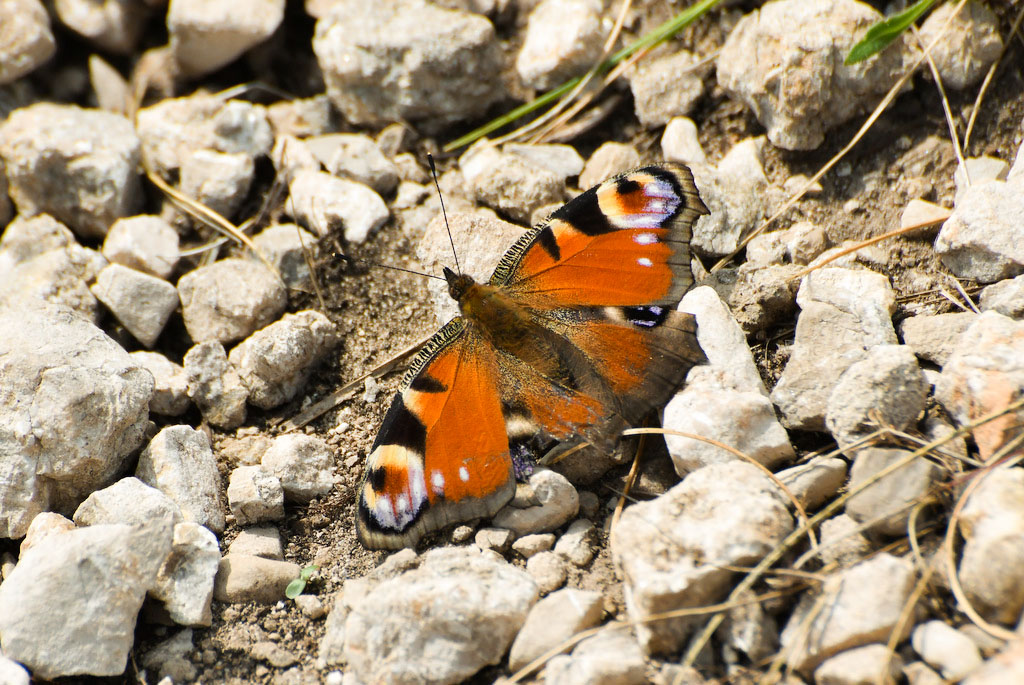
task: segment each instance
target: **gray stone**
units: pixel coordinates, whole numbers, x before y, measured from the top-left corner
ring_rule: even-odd
[[[398,170],[392,161],[386,157],[373,139],[363,134],[331,133],[307,138],[303,141],[328,172],[338,177],[347,178],[370,187],[379,194],[388,194],[394,190],[398,182]]]
[[[958,569],[958,576],[971,605],[987,620],[1010,624],[1020,621],[1024,605],[1024,469],[1000,467],[979,476],[983,480],[969,497],[962,511],[961,528],[965,541]]]
[[[943,678],[955,682],[961,680],[983,663],[981,653],[972,640],[943,621],[931,620],[916,626],[911,636],[911,645],[923,660],[940,672]]]
[[[286,599],[284,593],[287,586],[291,581],[299,577],[300,568],[297,564],[252,556],[231,554],[223,557],[220,561],[214,585],[214,599],[220,602],[231,603],[240,603],[255,602],[261,604],[272,604]]]
[[[179,258],[179,235],[165,220],[157,216],[140,215],[116,220],[111,226],[103,242],[102,253],[107,260],[164,279],[170,278]]]
[[[600,59],[605,31],[601,24],[602,7],[600,3],[589,0],[541,0],[530,13],[524,40],[516,59],[515,66],[520,78],[528,87],[542,90],[552,88],[592,67]]]
[[[49,215],[43,214],[34,217],[18,216],[9,222],[0,236],[0,278],[7,278],[18,265],[51,251],[58,250],[77,245],[74,234],[65,226]]]
[[[1010,279],[999,281],[982,289],[979,306],[982,311],[994,311],[1011,318],[1020,319],[1024,318],[1024,275]]]
[[[186,75],[194,77],[212,72],[233,61],[247,50],[270,37],[284,18],[285,0],[247,0],[240,2],[217,0],[176,0],[169,8],[167,20],[171,51],[177,64]]]
[[[577,515],[579,503],[578,493],[571,483],[559,473],[546,469],[538,469],[530,477],[527,483],[519,484],[514,499],[494,516],[493,525],[500,528],[506,528],[514,532],[517,537],[530,534],[550,532],[560,527]]]
[[[962,193],[951,216],[943,225],[935,242],[935,249],[946,266],[958,277],[975,279],[983,283],[990,283],[1024,273],[1024,194],[1021,190],[1024,185],[1023,178],[1012,181],[992,181],[973,185]]]
[[[171,314],[177,309],[179,302],[178,293],[174,286],[164,280],[118,264],[110,264],[100,271],[91,290],[95,297],[106,306],[136,339],[148,348],[153,347]]]
[[[767,129],[769,139],[776,146],[791,150],[810,150],[821,145],[826,131],[875,106],[915,59],[918,50],[901,36],[877,55],[859,64],[845,66],[844,58],[866,29],[883,18],[880,13],[864,3],[848,0],[807,3],[797,0],[776,0],[743,17],[728,36],[717,60],[718,83],[734,97],[744,102]]]
[[[1024,640],[1018,638],[1010,641],[1002,652],[989,659],[963,681],[963,685],[1012,685],[1020,682],[1024,675]]]
[[[252,239],[257,249],[277,270],[285,284],[290,288],[307,288],[310,282],[310,274],[306,254],[314,256],[317,244],[317,238],[297,225],[293,224],[276,224],[263,230]]]
[[[294,314],[287,314],[281,319],[254,333],[233,348],[228,358],[249,391],[249,403],[264,409],[276,407],[294,398],[305,385],[316,363],[332,350],[337,341],[336,328],[326,316],[314,310],[304,310]]]
[[[385,6],[372,6],[356,0],[337,0],[329,13],[317,22],[313,45],[332,103],[352,124],[383,123],[399,120],[427,120],[437,125],[444,125],[479,114],[506,92],[498,76],[501,69],[501,54],[492,23],[478,14],[442,8],[421,0],[400,0]]]
[[[904,319],[899,326],[899,332],[904,342],[920,358],[940,366],[944,365],[951,355],[960,336],[974,321],[976,314],[968,311],[931,315],[918,315]]]
[[[254,526],[240,531],[230,545],[228,554],[234,556],[256,556],[274,560],[283,560],[283,549],[278,529],[271,526]]]
[[[547,594],[560,588],[566,583],[567,573],[565,562],[559,555],[553,552],[539,552],[528,559],[526,565],[526,571],[535,582],[541,594]]]
[[[509,669],[514,672],[519,670],[554,647],[564,642],[580,631],[593,627],[601,621],[604,612],[602,595],[597,592],[567,588],[553,593],[542,599],[533,606],[511,647],[508,661]]]
[[[0,302],[32,298],[72,308],[88,320],[99,322],[100,305],[88,286],[106,265],[106,261],[99,253],[79,245],[65,228],[46,214],[26,220],[19,217],[11,222],[4,234],[5,240],[0,245]],[[39,241],[38,249],[22,249],[21,242],[34,239]],[[69,243],[59,247],[47,248],[64,238],[63,232],[68,233]],[[12,239],[7,241],[8,233]]]
[[[784,321],[791,320],[796,310],[796,297],[799,281],[793,277],[802,268],[794,264],[764,266],[745,262],[736,271],[735,280],[727,297],[730,308],[744,332],[748,334],[763,332]]]
[[[550,533],[527,535],[516,539],[512,544],[512,549],[523,557],[528,559],[538,553],[551,550],[555,543],[555,535]]]
[[[845,481],[847,473],[846,462],[841,459],[818,456],[803,464],[777,472],[777,477],[783,482],[798,501],[807,508],[816,509],[836,494]]]
[[[950,15],[954,13],[955,6],[940,5],[922,22],[918,38],[923,47],[929,46],[938,38],[930,53],[945,86],[959,90],[977,83],[1000,54],[1003,46],[1000,34],[998,18],[982,2],[968,2],[950,22]]]
[[[514,154],[496,149],[486,142],[470,148],[460,159],[460,169],[478,201],[517,221],[528,222],[534,210],[563,200],[565,189],[564,177],[521,154]]]
[[[284,516],[284,493],[279,479],[259,466],[240,466],[232,471],[227,491],[228,505],[238,524],[244,526],[262,522],[281,520]]]
[[[882,553],[852,567],[830,574],[817,593],[806,594],[799,602],[781,635],[781,641],[789,666],[803,673],[809,673],[830,657],[849,649],[887,640],[895,628],[915,583],[913,562]],[[819,611],[823,605],[828,611]]]
[[[786,431],[780,423],[770,400],[759,392],[741,392],[704,385],[693,385],[685,388],[665,406],[662,425],[668,431],[677,431],[703,437],[731,447],[759,463],[771,467],[792,459],[795,455]],[[733,452],[706,441],[669,433],[664,436],[677,474],[683,476],[711,464],[719,464],[740,459]]]
[[[42,512],[33,518],[19,547],[19,553],[23,554],[48,536],[75,530],[74,522],[59,514],[52,512]]]
[[[213,425],[227,429],[238,427],[245,421],[247,411],[245,406],[249,391],[242,382],[237,370],[229,361],[220,342],[206,342],[194,345],[184,357],[184,371],[186,376],[188,396],[202,412],[204,419]]]
[[[79,526],[87,526],[101,524],[124,524],[141,525],[151,520],[167,518],[173,525],[182,521],[182,512],[176,503],[159,490],[146,484],[134,477],[125,477],[110,486],[93,492],[76,510],[73,517],[75,524]]]
[[[130,352],[131,358],[143,368],[150,372],[153,376],[155,384],[149,405],[150,412],[167,416],[179,416],[185,412],[191,404],[187,392],[187,378],[183,367],[170,361],[160,353],[144,351]]]
[[[294,599],[295,604],[305,615],[314,620],[321,618],[326,614],[326,610],[323,605],[320,599],[314,595],[309,595],[303,594]]]
[[[647,682],[644,656],[637,642],[628,631],[618,628],[607,628],[578,644],[569,656],[559,655],[547,663],[545,681],[546,685],[642,685]]]
[[[184,275],[177,284],[185,325],[192,340],[198,343],[213,341],[224,343],[242,339],[277,319],[287,303],[286,291],[278,276],[261,263],[254,260],[233,258],[222,260],[196,269]]]
[[[907,664],[903,667],[903,673],[907,681],[908,685],[943,685],[946,681],[933,670],[922,662],[918,661]]]
[[[974,185],[978,185],[992,181],[1007,181],[1010,165],[1006,160],[986,155],[966,158],[963,164],[957,166],[954,175],[955,190],[954,203],[959,204],[963,198],[965,192]]]
[[[537,598],[537,586],[526,574],[503,561],[470,548],[440,548],[425,553],[418,567],[389,580],[385,580],[367,592],[350,597],[347,585],[344,593],[351,606],[344,625],[344,653],[350,668],[360,680],[398,682],[422,681],[452,683],[464,680],[485,666],[500,662]],[[341,613],[336,605],[331,614]]]
[[[683,50],[675,53],[641,60],[627,75],[634,102],[634,111],[641,124],[648,128],[654,128],[664,125],[675,117],[688,115],[704,93],[703,74],[708,71],[708,66],[700,66],[700,60],[691,52]]]
[[[789,533],[793,524],[781,492],[759,468],[745,462],[734,461],[705,467],[695,472],[657,499],[627,507],[611,536],[611,551],[624,576],[626,608],[635,624],[640,643],[647,653],[671,653],[678,650],[697,623],[691,618],[680,618],[643,623],[646,617],[680,608],[715,603],[728,593],[733,573],[722,567],[729,565],[747,566],[755,564]]]
[[[70,513],[90,493],[113,482],[124,470],[132,453],[142,445],[149,424],[147,408],[153,389],[153,378],[115,342],[69,309],[27,299],[0,308],[0,375],[4,380],[0,387],[0,474],[0,537],[22,537],[35,514],[54,508]]]
[[[8,84],[33,71],[51,58],[56,50],[56,46],[45,7],[37,0],[14,0],[0,5],[0,24],[3,28],[0,38],[0,85]]]
[[[104,0],[100,2],[93,2],[86,0],[55,0],[54,8],[62,23],[103,50],[120,54],[129,54],[134,50],[139,37],[143,31],[149,10],[145,3],[121,2],[114,0]]]
[[[816,685],[870,685],[887,682],[896,682],[902,670],[902,659],[883,644],[871,644],[843,651],[825,660],[814,671],[814,681]]]
[[[900,216],[900,229],[906,229],[914,225],[919,227],[903,234],[907,237],[929,239],[934,239],[942,222],[948,218],[950,211],[944,207],[915,197],[908,202]]]
[[[267,118],[274,131],[275,137],[290,136],[301,138],[325,134],[336,127],[336,123],[332,121],[332,111],[330,101],[326,94],[321,94],[308,98],[301,98],[279,101],[267,106]]]
[[[48,213],[66,224],[81,237],[102,237],[116,218],[131,215],[141,197],[138,173],[140,159],[140,142],[131,123],[121,115],[69,105],[39,103],[13,111],[0,128],[0,155],[6,166],[10,195],[21,214],[29,215]]]
[[[692,289],[683,296],[678,309],[695,315],[698,341],[708,360],[707,364],[694,367],[688,377],[688,383],[700,382],[712,387],[748,393],[768,394],[755,364],[744,334],[729,309],[712,288],[705,286]]]
[[[707,164],[706,156],[698,139],[696,124],[690,119],[686,117],[674,117],[666,125],[661,141],[662,154],[666,160],[684,163],[688,165]]]
[[[99,109],[122,114],[126,113],[129,99],[129,86],[127,81],[115,67],[105,60],[98,54],[94,53],[88,56],[88,63],[89,80],[95,95],[96,104]]]
[[[189,521],[205,526],[218,535],[225,527],[224,515],[220,503],[220,477],[209,441],[205,433],[184,425],[164,427],[153,439],[140,455],[135,476],[145,483],[160,490],[178,505],[185,521]]]
[[[798,319],[794,348],[786,367],[771,396],[787,427],[805,430],[820,430],[824,428],[828,400],[836,383],[846,369],[867,356],[867,350],[878,344],[893,344],[897,342],[890,318],[895,308],[895,296],[886,276],[869,271],[825,267],[810,274],[802,280],[796,301],[802,310]]]
[[[180,682],[193,681],[196,677],[196,669],[189,660],[189,655],[194,650],[193,637],[193,632],[189,627],[179,631],[167,639],[160,642],[142,656],[141,663],[147,669],[151,669],[157,673],[164,685],[170,685],[164,681]]]
[[[594,524],[588,519],[578,519],[572,523],[560,537],[554,549],[555,553],[567,559],[578,567],[585,567],[590,564],[596,553],[592,539],[595,529]]]
[[[579,187],[584,189],[592,187],[609,178],[640,166],[641,160],[639,153],[632,145],[610,141],[602,144],[587,160],[583,169],[579,174]]]
[[[316,497],[328,494],[333,489],[336,479],[334,472],[334,455],[329,446],[319,438],[301,433],[293,433],[277,436],[263,454],[261,462],[262,468],[279,479],[285,496],[289,501],[308,502]]]
[[[935,396],[948,412],[959,424],[964,425],[1005,407],[1012,399],[1024,393],[1024,322],[1014,320],[992,311],[981,313],[962,335],[952,355],[944,366],[935,387]],[[1024,410],[1018,410],[976,428],[972,433],[982,460],[986,460],[1017,434],[1018,427],[1024,418]]]
[[[903,345],[879,345],[870,349],[864,359],[853,364],[841,375],[828,400],[825,421],[827,427],[841,448],[846,448],[881,426],[891,426],[898,430],[907,429],[924,410],[929,386],[910,347]]]
[[[701,197],[711,214],[700,216],[694,226],[691,246],[701,253],[711,256],[722,256],[738,249],[740,238],[754,229],[765,216],[767,179],[764,173],[761,152],[765,140],[762,136],[741,141],[729,150],[716,167],[695,162],[690,164]]]
[[[870,542],[862,533],[858,532],[859,524],[852,518],[846,514],[841,514],[823,522],[821,528],[821,552],[819,556],[824,564],[834,563],[840,566],[851,566],[865,558],[873,550]]]
[[[323,236],[336,225],[343,226],[345,238],[348,242],[358,244],[364,242],[371,232],[383,225],[390,216],[388,208],[381,197],[371,188],[361,183],[335,177],[323,172],[306,169],[298,172],[290,187],[290,197],[285,206],[300,221],[319,235]]]
[[[686,293],[678,309],[696,315],[698,340],[708,359],[707,364],[694,367],[687,377],[687,386],[669,402],[664,411],[663,426],[668,430],[700,435],[728,445],[765,465],[773,465],[793,457],[794,453],[785,430],[778,421],[740,327],[712,288],[700,287]],[[667,434],[665,439],[677,473],[683,475],[711,463],[723,463],[737,458],[734,454],[713,444],[691,438]]]
[[[136,124],[146,160],[161,176],[172,177],[196,151],[206,149],[229,153],[242,152],[254,158],[269,153],[273,144],[273,134],[266,117],[266,110],[262,106],[239,100],[225,100],[219,96],[201,91],[185,97],[164,99],[151,106],[138,110]]]
[[[476,546],[483,550],[490,550],[503,555],[509,548],[514,538],[512,532],[506,529],[494,528],[482,528],[474,534],[474,542]]]
[[[255,173],[255,166],[252,157],[245,153],[228,153],[206,149],[199,149],[183,161],[180,172],[180,190],[186,195],[194,199],[224,217],[231,217],[246,198]]]
[[[942,472],[940,468],[926,459],[918,458],[875,482],[848,500],[845,509],[847,514],[859,523],[875,522],[868,529],[882,534],[896,536],[905,534],[913,503],[925,497],[935,482],[941,478]],[[907,457],[911,453],[907,450],[870,447],[858,451],[850,473],[849,489],[854,490],[873,478],[878,472]],[[919,517],[919,526],[925,517]]]
[[[583,159],[573,146],[562,144],[530,144],[508,143],[502,147],[502,152],[521,157],[531,164],[549,171],[564,179],[581,174],[585,164]]]
[[[18,663],[0,654],[0,681],[8,685],[30,685],[29,673]]]
[[[77,675],[114,676],[124,672],[133,643],[136,619],[147,591],[153,587],[158,570],[171,549],[171,525],[166,519],[156,519],[143,526],[99,525],[50,536],[23,554],[14,570],[0,585],[0,632],[5,656],[20,662],[30,669],[35,677],[46,679]]]
[[[211,605],[215,580],[220,560],[220,551],[216,536],[207,528],[192,522],[182,522],[174,526],[172,547],[157,576],[155,585],[149,593],[155,598],[163,602],[165,609],[172,620],[181,625],[200,626],[209,626],[212,620]]]

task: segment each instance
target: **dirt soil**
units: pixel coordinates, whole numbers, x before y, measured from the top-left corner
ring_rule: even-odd
[[[402,227],[392,220],[361,246],[345,246],[338,234],[320,242],[315,264],[328,316],[338,325],[343,343],[316,371],[303,398],[266,413],[252,408],[246,426],[235,433],[212,432],[225,483],[230,470],[278,426],[305,406],[379,366],[437,329],[421,276],[370,266],[378,264],[417,268],[414,246],[423,227]],[[822,192],[800,200],[776,225],[781,229],[803,219],[822,225],[833,244],[875,236],[896,228],[907,200],[919,196],[951,207],[956,164],[939,95],[932,79],[918,74],[909,93],[902,94],[846,159],[822,180]],[[335,451],[341,479],[334,492],[304,507],[291,506],[281,527],[286,559],[300,565],[317,564],[321,570],[309,589],[328,606],[346,579],[365,575],[386,556],[361,547],[354,532],[354,496],[365,458],[401,376],[401,368],[381,378],[379,391],[368,401],[361,389],[305,428],[328,442]],[[208,683],[270,683],[321,682],[329,670],[317,670],[315,660],[326,619],[311,620],[290,601],[268,606],[213,604],[213,626],[195,631],[197,681]],[[256,79],[304,97],[323,91],[309,45],[314,23],[292,2],[280,35],[245,61],[194,84],[212,90]],[[981,104],[967,156],[991,155],[1011,162],[1021,142],[1024,117],[1024,75],[1021,40],[1017,37]],[[879,243],[901,306],[929,301],[937,312],[956,309],[935,290],[957,291],[927,240],[898,238]],[[691,117],[698,123],[700,140],[713,164],[736,142],[764,131],[752,115],[714,86]],[[647,162],[658,160],[660,131],[647,131],[635,121],[628,89],[610,117],[573,143],[585,158],[604,141],[633,143]],[[795,174],[812,175],[849,141],[864,120],[859,118],[831,132],[822,148],[809,152],[789,152],[766,146],[765,171],[775,188]],[[56,92],[50,99],[85,102],[81,93],[61,96],[62,77],[82,65],[87,47],[71,34],[59,34],[57,62],[31,78],[39,92]],[[765,380],[771,388],[785,364],[786,345],[792,341],[795,318],[750,341]],[[590,568],[570,571],[569,586],[599,589],[611,598],[609,610],[622,610],[621,588],[604,544]],[[681,45],[713,50],[748,2],[710,16],[709,20],[674,40]],[[140,682],[144,653],[179,629],[140,619],[136,651],[125,676],[88,682]],[[272,634],[299,659],[296,664],[278,668],[250,656],[252,645]],[[643,463],[648,490],[664,489],[666,452],[655,445]],[[415,137],[411,149],[420,159],[483,120],[430,137]],[[961,131],[974,105],[976,88],[950,93],[950,105]],[[619,490],[628,466],[623,466],[590,487],[604,504]],[[800,455],[825,446],[827,435],[807,434],[795,439]],[[321,307],[313,293],[292,293],[288,311]],[[481,671],[471,682],[488,683],[508,673],[500,666]],[[272,168],[262,169],[262,187],[251,194],[255,200],[272,185]],[[164,339],[180,334],[182,356],[188,342],[179,318]],[[451,541],[447,532],[422,542],[421,549]],[[221,540],[224,550],[238,533],[238,527],[231,524]],[[926,176],[929,188],[910,187],[905,178]],[[999,5],[1005,31],[1010,19],[1008,2]],[[662,19],[661,9],[650,11],[644,26]],[[454,166],[454,160],[440,155],[439,172]],[[199,425],[199,415],[184,416],[186,422]],[[977,292],[974,284],[964,282],[967,293]],[[736,673],[731,682],[743,682],[747,677]],[[253,99],[269,102],[259,91]],[[341,253],[362,261],[345,261]]]

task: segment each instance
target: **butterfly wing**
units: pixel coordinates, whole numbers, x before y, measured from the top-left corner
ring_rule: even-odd
[[[669,163],[645,167],[614,177],[585,192],[555,212],[549,220],[519,240],[502,259],[490,280],[531,311],[538,323],[566,342],[559,352],[580,379],[583,393],[600,404],[598,425],[578,422],[578,417],[564,416],[562,429],[556,429],[560,410],[555,408],[534,422],[549,433],[566,432],[566,426],[592,442],[596,433],[614,431],[639,421],[648,411],[665,403],[682,383],[690,367],[706,360],[696,340],[696,323],[691,315],[673,310],[693,281],[688,245],[694,221],[708,211],[699,196],[690,171],[683,165]],[[539,383],[528,394],[538,396]]]
[[[357,531],[360,540],[366,547],[397,549],[414,545],[422,535],[451,523],[494,514],[515,492],[507,434],[498,389],[499,371],[494,351],[460,319],[455,319],[438,332],[420,353],[406,377],[405,388],[396,395],[371,450],[358,496]]]
[[[693,282],[688,245],[693,223],[708,210],[701,200],[688,167],[667,163],[637,169],[607,180],[576,197],[551,215],[547,222],[522,237],[501,260],[492,277],[491,284],[505,286],[511,294],[529,302],[534,307],[634,306],[647,305],[674,307]]]

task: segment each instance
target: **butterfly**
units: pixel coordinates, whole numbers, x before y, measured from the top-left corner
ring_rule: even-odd
[[[414,359],[374,441],[358,493],[357,534],[364,547],[395,549],[415,546],[422,536],[451,524],[494,515],[514,495],[516,476],[531,472],[533,463],[554,449],[584,442],[611,449],[621,430],[640,421],[651,409],[664,405],[682,384],[690,367],[706,360],[697,340],[695,319],[674,309],[692,283],[689,244],[693,223],[707,211],[688,168],[680,164],[664,163],[639,168],[609,179],[575,197],[518,240],[501,259],[487,284],[444,268],[449,293],[462,312],[436,333]]]

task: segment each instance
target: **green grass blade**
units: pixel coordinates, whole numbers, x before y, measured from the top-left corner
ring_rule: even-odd
[[[882,50],[895,40],[934,4],[937,0],[920,0],[902,12],[880,21],[869,28],[862,39],[851,49],[843,63],[848,66],[865,60]]]
[[[606,59],[598,68],[599,75],[605,73],[616,65],[644,48],[655,45],[671,37],[717,5],[722,0],[702,0],[659,26],[630,45],[623,48]],[[582,77],[576,77],[501,116],[445,145],[443,151],[449,152],[470,144],[480,138],[511,123],[516,120],[555,101],[572,90],[580,81]]]

